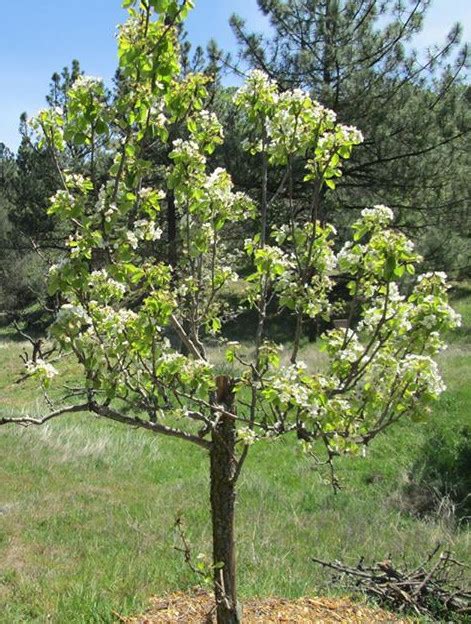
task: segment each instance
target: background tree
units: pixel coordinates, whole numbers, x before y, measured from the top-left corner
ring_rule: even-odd
[[[14,156],[10,150],[2,143],[0,143],[0,260],[1,264],[0,277],[0,310],[5,311],[11,304],[14,296],[11,290],[11,268],[14,262],[11,246],[7,242],[11,232],[11,224],[9,218],[11,207],[10,203],[14,181],[16,174],[16,168]]]
[[[30,242],[18,226],[16,220],[19,211],[17,192],[20,177],[20,173],[15,155],[1,143],[0,146],[0,257],[1,261],[0,278],[0,310],[9,318],[19,310],[23,309],[39,299],[44,302],[45,282],[44,265],[38,256],[34,253]]]
[[[363,137],[355,128],[337,123],[335,115],[299,90],[280,92],[276,83],[255,71],[236,95],[235,104],[247,121],[246,150],[260,155],[261,183],[259,207],[244,193],[235,192],[227,171],[208,167],[208,158],[223,141],[223,130],[216,116],[202,108],[208,96],[206,75],[180,73],[177,26],[192,4],[186,0],[125,0],[130,18],[119,30],[120,92],[111,103],[100,80],[81,75],[70,88],[67,116],[55,107],[40,112],[32,125],[53,158],[61,184],[48,211],[63,221],[71,232],[68,256],[50,272],[50,291],[65,301],[50,332],[63,352],[73,354],[81,367],[83,384],[71,390],[78,403],[59,406],[41,419],[1,417],[0,424],[40,425],[63,414],[83,411],[199,446],[208,456],[213,537],[213,574],[218,624],[235,624],[241,621],[236,589],[234,532],[236,485],[251,446],[260,438],[275,439],[282,435],[297,436],[306,451],[317,457],[323,451],[328,465],[338,453],[354,453],[402,416],[424,416],[444,388],[432,357],[443,347],[438,331],[456,326],[460,320],[447,303],[445,276],[434,272],[412,279],[419,257],[405,235],[390,228],[393,212],[384,206],[364,210],[353,226],[353,238],[336,255],[333,251],[335,228],[316,218],[316,197],[335,178]],[[340,274],[348,275],[348,327],[332,330],[323,337],[328,363],[323,371],[310,370],[297,357],[303,319],[330,315],[330,292]],[[310,212],[299,213],[289,199],[288,223],[268,229],[268,167],[287,167],[287,188],[293,188],[293,159],[304,162],[304,182],[312,198]],[[235,286],[244,292],[248,307],[256,316],[256,331],[250,348],[227,342],[221,330],[236,313],[226,296]],[[281,347],[266,337],[267,310],[274,299],[297,318],[289,362],[282,358]],[[173,201],[178,215],[180,250],[174,263],[162,260],[160,214]],[[86,145],[90,160],[87,176],[63,168],[61,154],[67,149],[66,140],[77,146]],[[159,141],[170,162],[154,187],[155,165],[144,157],[150,140]],[[48,388],[58,371],[41,357],[27,362],[27,370]],[[255,237],[228,244],[227,233],[250,221],[256,213],[262,214]],[[106,180],[95,176],[92,161],[98,145],[114,156]],[[218,337],[228,363],[223,364],[211,344]],[[169,131],[177,122],[185,126],[184,136],[174,139]],[[185,345],[184,352],[174,346],[177,338]]]
[[[469,232],[471,228],[469,187],[471,122],[466,70],[469,66],[469,47],[460,45],[462,29],[458,24],[451,30],[444,45],[417,52],[413,47],[415,38],[422,31],[430,0],[416,0],[412,2],[357,0],[258,0],[259,9],[269,18],[270,28],[265,35],[250,32],[241,18],[233,15],[231,22],[242,57],[249,66],[263,70],[284,88],[305,88],[322,103],[335,111],[341,121],[352,123],[364,131],[365,140],[346,167],[335,192],[321,198],[318,212],[340,224],[351,221],[351,212],[380,201],[396,209],[396,226],[406,229],[418,241],[432,266],[450,269],[457,274],[470,270]]]
[[[69,90],[77,79],[80,76],[84,73],[80,67],[80,63],[77,59],[73,59],[70,67],[64,67],[60,73],[56,72],[52,75],[50,85],[49,92],[45,99],[50,106],[56,107],[60,107],[63,109],[67,109],[68,99],[67,95]]]
[[[21,142],[16,156],[8,152],[2,153],[1,163],[10,162],[8,184],[4,181],[2,188],[5,218],[8,222],[8,234],[2,242],[2,247],[8,259],[3,267],[3,308],[8,310],[13,317],[22,317],[30,327],[38,322],[43,329],[52,318],[50,314],[44,314],[44,309],[49,307],[51,313],[55,303],[47,296],[46,279],[48,267],[59,260],[67,249],[66,240],[70,232],[64,224],[59,224],[56,218],[48,213],[51,196],[60,184],[60,177],[55,157],[47,145],[38,142],[31,128],[27,114],[23,113],[20,118]],[[61,168],[94,176],[98,180],[110,164],[100,142],[95,142],[93,150],[88,147],[86,138],[73,136],[73,142],[65,138],[65,150],[59,155]],[[69,113],[69,106],[74,107],[75,103],[68,98],[71,87],[83,73],[78,60],[73,60],[70,68],[64,67],[61,73],[53,73],[46,101],[62,118],[64,123]],[[112,98],[109,92],[102,96]]]
[[[46,145],[41,147],[35,142],[29,125],[27,113],[23,113],[20,118],[20,128],[21,140],[16,159],[17,172],[16,183],[12,191],[12,198],[14,198],[15,208],[11,215],[11,219],[19,232],[23,234],[26,239],[34,238],[34,242],[39,248],[50,247],[64,248],[64,234],[59,232],[54,234],[55,220],[47,213],[50,197],[59,184],[57,168]],[[77,60],[73,60],[70,69],[65,66],[60,74],[55,72],[52,76],[46,100],[50,106],[62,111],[66,116],[68,104],[68,91],[75,80],[83,73]],[[74,159],[72,154],[64,154],[61,158],[69,158],[68,166],[74,166]]]

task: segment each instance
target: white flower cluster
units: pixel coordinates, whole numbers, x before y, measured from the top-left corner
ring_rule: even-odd
[[[428,341],[428,352],[434,354],[434,355],[438,353],[447,349],[447,346],[441,338],[438,331],[434,331],[429,334]]]
[[[62,211],[66,211],[70,210],[74,206],[75,200],[73,195],[68,191],[63,189],[59,189],[50,199],[51,204],[53,212]]]
[[[337,259],[333,251],[327,246],[323,252],[323,253],[317,255],[316,260],[316,268],[322,273],[327,275],[331,275],[337,267]]]
[[[449,329],[455,329],[461,326],[461,316],[448,304],[446,292],[449,286],[445,272],[430,272],[420,275],[417,279],[416,285],[414,291],[417,298],[417,303],[414,311],[418,322],[428,329],[438,328],[444,322]]]
[[[340,139],[344,143],[352,143],[356,145],[363,143],[364,137],[361,131],[357,128],[353,126],[343,125],[337,125],[336,128],[337,139]]]
[[[458,328],[462,326],[462,319],[461,315],[457,312],[450,306],[446,304],[445,303],[447,309],[446,312],[448,316],[448,320],[449,326],[450,329],[454,329]],[[443,309],[444,305],[442,308]]]
[[[321,121],[326,121],[330,124],[335,123],[337,116],[334,111],[323,106],[317,101],[312,99],[308,93],[301,89],[298,88],[286,91],[281,94],[278,99],[279,103],[289,107],[293,110],[296,110],[303,113],[309,120],[318,123]]]
[[[337,328],[326,332],[325,337],[328,350],[336,359],[343,360],[352,363],[360,359],[364,352],[364,347],[361,343],[356,332],[349,328]]]
[[[249,117],[258,129],[257,137],[251,140],[246,139],[243,144],[243,148],[254,153],[267,148],[272,163],[281,164],[285,163],[290,154],[303,153],[316,144],[329,148],[341,142],[357,143],[362,140],[361,134],[349,127],[340,127],[334,132],[325,132],[334,128],[336,117],[334,112],[324,107],[310,97],[308,93],[300,89],[289,90],[280,93],[278,85],[262,72],[255,70],[248,78],[245,85],[238,90],[235,99],[236,104],[246,110]],[[260,114],[264,117],[264,124],[268,143],[261,137]]]
[[[437,320],[437,318],[435,314],[430,314],[426,316],[421,321],[422,325],[428,329],[432,329],[436,326]]]
[[[231,281],[237,281],[239,278],[239,276],[232,266],[224,265],[217,268],[217,281],[223,283]]]
[[[405,296],[400,293],[397,283],[389,283],[387,302],[384,295],[376,296],[363,307],[363,315],[361,320],[358,325],[358,331],[367,331],[371,332],[375,331],[383,319],[386,321],[393,321],[399,333],[404,334],[408,332],[412,329],[412,324],[410,316],[413,308],[409,303],[405,302]],[[385,316],[385,308],[387,312]]]
[[[120,301],[126,292],[126,286],[111,278],[110,278],[106,270],[102,268],[102,270],[92,272],[89,277],[89,285],[93,292],[93,296],[104,302],[108,302],[112,300]]]
[[[55,263],[50,266],[48,272],[50,276],[55,275],[56,275],[68,264],[68,260],[67,258],[63,258],[57,263]]]
[[[205,361],[201,360],[197,360],[185,358],[185,363],[182,369],[183,374],[187,374],[188,376],[193,378],[197,380],[198,378],[208,374],[213,370],[213,365]]]
[[[266,271],[269,266],[269,272],[271,272],[273,277],[280,276],[294,268],[294,257],[292,253],[287,253],[277,246],[271,245],[265,245],[265,247],[255,251],[255,264]],[[248,249],[246,244],[246,249]]]
[[[384,226],[392,222],[394,218],[394,214],[392,210],[388,207],[383,205],[376,205],[371,208],[366,208],[361,211],[361,216],[364,221],[369,224],[376,224]]]
[[[79,75],[74,82],[71,89],[84,89],[89,90],[94,88],[97,86],[102,86],[103,82],[103,78],[96,77],[89,75]]]
[[[192,162],[195,168],[198,164],[203,166],[206,162],[206,158],[201,152],[199,147],[196,141],[190,140],[177,139],[173,141],[173,150],[171,154],[172,158],[176,156],[184,159],[185,161]]]
[[[71,235],[68,237],[66,244],[70,249],[70,257],[75,258],[80,257],[81,253],[90,252],[90,242],[86,239],[80,234],[75,234],[75,236]],[[102,242],[96,243],[95,247],[98,248],[103,246]]]
[[[445,288],[448,289],[450,285],[447,282],[448,277],[446,273],[441,271],[437,271],[435,272],[429,272],[422,274],[417,277],[417,283],[420,284],[423,282],[427,283],[433,280],[437,282]]]
[[[97,211],[103,214],[105,219],[106,223],[110,223],[114,216],[118,214],[118,208],[115,202],[109,205],[108,206],[109,196],[111,192],[110,184],[101,186],[96,204]]]
[[[224,136],[223,128],[216,114],[205,109],[199,111],[196,118],[199,128],[198,127],[199,132],[211,137],[218,137],[222,139]]]
[[[388,392],[392,381],[395,379],[399,372],[400,366],[400,362],[397,357],[393,354],[380,350],[375,357],[371,360],[371,364],[366,372],[366,378],[370,384],[378,394]]]
[[[332,130],[325,132],[319,137],[317,145],[317,151],[323,156],[318,156],[319,162],[327,164],[331,159],[333,152],[335,152],[342,146],[351,144],[356,145],[362,143],[364,139],[362,133],[356,128],[352,126],[345,126],[340,124],[335,126]]]
[[[258,98],[262,92],[270,95],[275,103],[278,99],[278,84],[273,80],[263,71],[256,69],[251,71],[244,84],[237,91],[234,98],[235,104],[244,104],[253,97]]]
[[[88,183],[90,185],[90,180],[81,174],[77,173],[66,172],[64,175],[65,182],[67,187],[79,190],[84,190]]]
[[[389,284],[388,295],[388,299],[389,303],[391,303],[396,304],[404,301],[405,300],[405,296],[401,294],[398,284],[396,282],[392,282]]]
[[[118,209],[117,205],[113,203],[109,205],[109,206],[104,213],[104,215],[106,223],[110,223],[115,215],[118,214]]]
[[[146,219],[141,219],[134,222],[134,233],[138,240],[153,241],[159,240],[162,235],[162,229],[156,225],[155,221],[150,220]]]
[[[145,202],[155,197],[156,200],[159,201],[165,199],[165,192],[161,190],[156,190],[151,187],[142,187],[138,193],[139,198],[144,202]]]
[[[111,336],[114,335],[122,335],[127,329],[129,324],[133,323],[137,319],[137,315],[134,311],[124,308],[116,310],[110,306],[106,306],[91,303],[90,307],[93,318],[99,330]]]
[[[420,389],[425,388],[432,398],[437,398],[446,390],[446,386],[443,381],[440,375],[437,363],[429,356],[413,354],[407,354],[400,365],[400,374],[405,377],[411,379]]]
[[[237,437],[238,441],[242,442],[246,446],[252,446],[257,440],[257,436],[255,432],[248,427],[242,427],[237,430]]]
[[[131,246],[134,250],[137,249],[137,248],[139,244],[139,240],[134,232],[130,231],[127,231],[126,236],[127,239]]]
[[[44,361],[43,359],[37,359],[36,362],[30,361],[26,362],[26,369],[28,374],[36,376],[44,380],[49,380],[55,377],[58,373],[57,369],[49,363]]]
[[[142,37],[142,27],[140,19],[134,15],[131,15],[126,21],[118,26],[118,39],[120,42],[133,43],[137,44]]]
[[[234,199],[234,195],[232,193],[233,184],[230,176],[225,169],[218,167],[211,173],[207,177],[204,183],[205,190],[209,193],[210,197],[213,201],[219,201],[224,204],[227,202],[233,203]]]
[[[160,98],[156,99],[150,108],[150,115],[153,123],[159,127],[165,127],[168,121],[168,119],[164,112],[165,104],[164,99]],[[155,87],[158,91],[160,85],[156,85]]]
[[[351,241],[346,241],[345,243],[337,255],[337,264],[344,270],[348,270],[353,267],[357,266],[361,263],[364,251],[364,247],[360,245],[356,245]]]
[[[66,326],[70,329],[75,328],[80,328],[83,324],[87,324],[91,322],[90,316],[81,305],[74,305],[69,303],[70,304],[63,304],[59,311],[56,319],[56,323]]]
[[[45,120],[49,120],[52,118],[62,117],[64,112],[62,107],[58,106],[51,107],[43,108],[39,109],[28,121],[28,125],[35,130],[38,130],[38,126],[40,126],[40,122]]]
[[[171,364],[175,362],[180,362],[184,360],[184,356],[176,351],[172,351],[170,344],[167,340],[165,345],[168,350],[163,352],[159,359],[163,363],[167,364]]]
[[[292,407],[296,407],[308,412],[311,417],[316,417],[320,406],[312,400],[310,388],[305,384],[301,382],[300,378],[306,373],[307,368],[305,362],[299,361],[297,363],[283,368],[277,371],[275,375],[271,378],[269,384],[270,388],[269,392],[275,392],[277,400],[283,409],[288,409]]]
[[[432,310],[422,318],[421,323],[424,326],[431,329],[445,319],[449,329],[455,329],[460,327],[462,322],[461,315],[454,310],[448,303],[444,302],[437,305],[433,295],[427,295],[417,309],[418,314],[423,309],[428,309]]]

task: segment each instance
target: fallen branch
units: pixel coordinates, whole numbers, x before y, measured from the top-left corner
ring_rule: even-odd
[[[394,566],[391,560],[386,560],[370,566],[365,565],[363,557],[354,568],[337,561],[328,563],[313,556],[312,561],[337,573],[341,580],[347,579],[348,588],[367,594],[380,604],[398,612],[411,612],[417,615],[425,615],[442,619],[453,614],[471,614],[471,592],[464,590],[463,570],[466,566],[455,559],[450,551],[444,551],[439,554],[440,548],[439,544],[421,565],[411,570],[403,570]]]

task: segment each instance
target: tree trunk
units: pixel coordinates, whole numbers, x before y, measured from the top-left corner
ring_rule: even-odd
[[[234,536],[235,495],[235,485],[234,478],[236,467],[235,451],[236,435],[235,421],[231,418],[219,413],[219,420],[212,434],[212,448],[210,454],[210,491],[212,518],[214,578],[214,587],[217,610],[217,624],[241,624],[241,618],[236,591],[236,566]],[[215,403],[232,413],[234,401],[230,381],[227,377],[217,377],[217,385],[218,389]]]

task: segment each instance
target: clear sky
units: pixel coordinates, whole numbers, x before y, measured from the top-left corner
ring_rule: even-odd
[[[44,105],[44,99],[52,73],[59,70],[74,58],[78,58],[86,73],[109,79],[113,75],[116,64],[116,46],[114,37],[117,24],[124,20],[126,14],[120,7],[120,0],[3,0],[0,19],[0,141],[15,149],[18,144],[18,118],[22,111],[33,114]],[[203,45],[213,36],[224,49],[233,49],[234,42],[228,23],[229,16],[235,12],[246,18],[253,30],[263,29],[265,22],[263,16],[258,13],[256,0],[196,0],[196,6],[187,23],[190,39],[196,45]],[[471,40],[471,0],[434,0],[425,29],[419,41],[420,45],[426,45],[443,40],[446,33],[453,23],[460,21],[465,29],[465,40]]]

